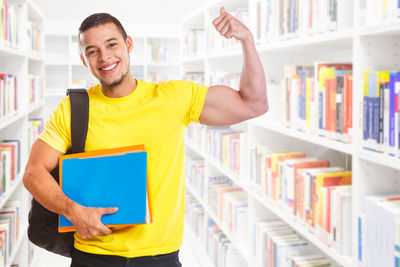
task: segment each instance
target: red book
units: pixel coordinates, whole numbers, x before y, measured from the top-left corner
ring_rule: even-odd
[[[330,83],[330,102],[326,104],[329,104],[329,113],[330,111],[329,120],[330,118],[329,127],[329,131],[336,132],[337,114],[336,96],[337,88],[337,82],[336,78],[332,79],[328,79],[326,83]]]
[[[350,74],[348,74],[349,83],[348,98],[348,104],[347,121],[347,129],[350,128],[352,128],[353,114],[352,116],[353,104],[353,76]],[[397,94],[396,95],[397,97]]]

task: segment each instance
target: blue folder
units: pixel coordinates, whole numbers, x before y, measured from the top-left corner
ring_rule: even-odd
[[[107,226],[115,226],[150,223],[149,216],[149,209],[147,191],[147,152],[136,152],[117,155],[83,158],[71,158],[63,159],[60,164],[61,170],[61,175],[60,184],[64,193],[71,199],[81,205],[88,207],[118,207],[118,211],[114,214],[104,215],[102,218],[102,223]],[[60,214],[59,225],[59,232],[74,231],[72,223],[64,216]]]

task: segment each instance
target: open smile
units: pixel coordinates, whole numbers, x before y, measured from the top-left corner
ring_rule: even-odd
[[[117,67],[119,64],[119,62],[115,62],[117,63],[114,63],[105,67],[99,68],[100,71],[106,74],[113,72]]]

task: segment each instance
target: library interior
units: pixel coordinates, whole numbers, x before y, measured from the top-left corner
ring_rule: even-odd
[[[107,165],[96,167],[106,156],[115,160],[124,152],[136,161],[138,155],[144,155],[143,176],[143,193],[136,187],[132,203],[141,197],[144,222],[137,226],[118,226],[116,232],[129,228],[152,227],[163,216],[176,216],[178,225],[165,227],[165,235],[179,244],[179,267],[400,267],[400,0],[196,0],[98,1],[0,0],[0,267],[62,267],[75,266],[70,259],[32,244],[29,233],[33,197],[25,182],[28,159],[44,132],[50,137],[61,124],[62,103],[70,100],[66,89],[88,89],[90,103],[103,100],[104,112],[108,112],[106,91],[98,90],[104,99],[94,99],[95,90],[107,85],[99,79],[112,71],[107,67],[93,71],[92,65],[87,66],[90,48],[83,49],[82,35],[78,35],[81,22],[94,13],[109,13],[121,22],[132,42],[127,70],[138,86],[168,90],[169,81],[183,81],[193,89],[193,101],[205,101],[201,90],[213,86],[229,86],[238,97],[249,82],[254,61],[245,61],[251,50],[238,35],[224,36],[212,22],[227,13],[230,32],[240,21],[249,31],[265,75],[268,109],[266,113],[229,125],[200,124],[199,117],[203,103],[185,103],[197,110],[177,111],[190,113],[190,120],[175,122],[168,112],[178,109],[185,96],[175,94],[164,114],[157,101],[148,104],[138,90],[131,95],[138,111],[132,111],[132,126],[138,120],[138,130],[148,129],[147,136],[154,139],[173,130],[165,126],[165,132],[153,132],[151,128],[159,121],[144,123],[146,110],[160,113],[158,118],[182,130],[181,147],[175,147],[178,160],[164,158],[166,164],[177,164],[181,180],[178,188],[152,186],[152,176],[154,160],[153,146],[116,150],[116,140],[108,140],[101,149],[112,149],[98,154],[85,154],[87,172],[98,176]],[[163,211],[157,210],[157,194],[165,196],[167,190],[181,194],[176,201],[165,200],[163,208],[170,202],[180,205]],[[105,127],[100,133],[87,130],[88,138],[110,136],[106,126],[115,118],[108,117],[102,122],[92,122],[89,117],[88,126]],[[169,144],[155,141],[163,152],[175,145],[174,136]],[[135,255],[135,240],[141,232],[136,233],[130,242],[133,252],[117,256]],[[64,167],[61,175],[68,169],[67,160],[75,156],[60,156]],[[95,237],[93,244],[110,241],[106,237]],[[155,256],[157,250],[150,245],[148,256]],[[179,233],[166,233],[171,230],[182,229],[182,241]],[[66,195],[67,173],[65,173],[63,190]],[[84,248],[81,237],[74,242]],[[101,195],[113,200],[116,195]]]

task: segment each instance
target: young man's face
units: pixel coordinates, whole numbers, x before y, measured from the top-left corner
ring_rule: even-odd
[[[115,24],[111,23],[107,23],[89,29],[81,33],[80,37],[81,53],[81,58],[84,65],[88,67],[96,78],[100,81],[103,86],[113,87],[121,83],[129,71],[129,63],[130,65],[129,53],[132,49],[132,39],[129,37],[125,40]]]

